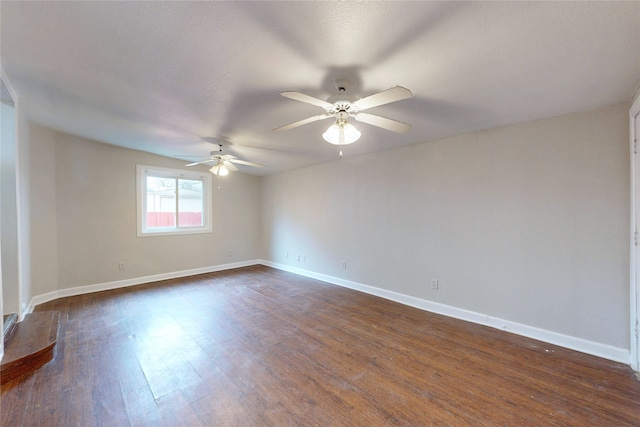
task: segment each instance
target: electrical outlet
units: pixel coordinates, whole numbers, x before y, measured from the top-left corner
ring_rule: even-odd
[[[297,257],[297,261],[300,261],[301,259],[301,255],[298,254]]]
[[[233,254],[231,250],[230,249],[227,253],[227,257],[230,258],[234,255]]]
[[[431,289],[436,290],[440,289],[439,288],[439,280],[437,279],[431,279]]]
[[[120,270],[126,270],[126,266],[125,261],[120,261],[118,264],[119,271]]]
[[[347,267],[347,263],[346,261],[342,261],[342,269],[346,269]]]

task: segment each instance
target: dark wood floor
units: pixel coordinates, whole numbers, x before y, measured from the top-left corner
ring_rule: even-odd
[[[60,310],[60,336],[55,358],[33,375],[2,387],[0,425],[5,426],[383,426],[391,425],[448,426],[640,426],[640,384],[629,367],[492,329],[424,312],[368,295],[261,266],[247,268],[62,299],[39,306],[37,310]]]

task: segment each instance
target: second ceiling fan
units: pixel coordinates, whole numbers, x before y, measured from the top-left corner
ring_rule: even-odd
[[[255,167],[263,167],[262,164],[239,159],[231,155],[222,155],[222,144],[218,144],[220,150],[216,151],[211,151],[210,155],[207,159],[185,165],[186,167],[209,163],[214,163],[209,171],[218,176],[226,176],[229,172],[238,171],[238,169],[234,164],[240,164]]]
[[[381,116],[362,112],[370,108],[410,98],[414,95],[410,90],[401,86],[394,87],[354,101],[349,100],[345,93],[349,84],[347,80],[340,79],[335,81],[339,94],[330,98],[326,101],[297,91],[284,91],[280,93],[284,97],[324,108],[324,113],[301,120],[273,129],[274,132],[284,131],[313,122],[335,117],[335,123],[322,135],[327,142],[338,145],[345,145],[355,142],[360,136],[360,132],[347,121],[352,116],[355,120],[398,133],[404,133],[410,129],[411,125],[406,123]]]

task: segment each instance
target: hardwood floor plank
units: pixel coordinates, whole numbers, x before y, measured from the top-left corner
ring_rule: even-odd
[[[27,403],[32,390],[35,379],[33,373],[24,377],[2,385],[0,399],[0,426],[8,425],[14,426],[23,425],[23,421],[29,408]]]
[[[136,388],[122,385],[122,392],[125,408],[129,423],[131,427],[153,426],[157,426],[161,425],[162,418],[155,399],[148,385],[146,384]]]
[[[91,385],[84,383],[80,383],[62,390],[60,399],[63,403],[62,420],[61,424],[57,424],[50,422],[43,425],[78,426],[89,426],[96,425],[93,413],[93,407]],[[26,423],[22,425],[39,425],[35,423]],[[33,418],[27,417],[26,419],[32,422]],[[53,393],[57,393],[54,389]]]
[[[256,416],[259,412],[252,408],[263,405],[255,405],[255,396],[248,396],[241,392],[231,380],[221,370],[217,369],[210,372],[207,378],[211,392],[190,404],[202,424],[206,426],[236,426],[247,425],[256,426],[265,425]]]
[[[98,426],[128,427],[130,425],[119,381],[117,379],[109,381],[102,381],[100,384],[92,383],[91,392],[91,405],[94,418],[93,425]]]
[[[203,425],[191,407],[182,394],[180,390],[177,390],[156,400],[161,416],[161,421],[160,425],[175,427],[203,427]]]

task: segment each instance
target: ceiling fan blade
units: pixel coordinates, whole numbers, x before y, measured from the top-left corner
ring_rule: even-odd
[[[226,161],[227,160],[235,159],[235,156],[230,155],[226,154],[228,155],[223,155],[219,156],[221,159]]]
[[[188,166],[193,166],[206,163],[212,162],[216,160],[217,159],[207,159],[209,160],[205,160],[188,164],[184,166],[190,167]]]
[[[356,101],[353,103],[359,110],[363,110],[382,105],[410,98],[413,96],[411,91],[401,86],[395,86],[397,87],[382,91]]]
[[[225,160],[224,159],[223,164],[228,170],[232,172],[237,171],[238,171],[238,168],[231,163],[230,161]]]
[[[255,167],[259,167],[260,168],[264,166],[263,164],[257,163],[252,162],[234,158],[235,159],[230,159],[229,162],[239,164]]]
[[[398,133],[403,133],[408,131],[411,127],[411,125],[406,123],[376,115],[365,113],[359,113],[354,116],[356,120],[379,127]]]
[[[332,106],[334,105],[328,102],[300,92],[294,91],[284,91],[279,93],[284,97],[306,103],[313,105],[318,106],[325,109],[334,107]]]
[[[300,126],[317,121],[333,117],[332,115],[326,114],[314,116],[296,122],[273,129],[273,132],[278,132],[288,130]]]

